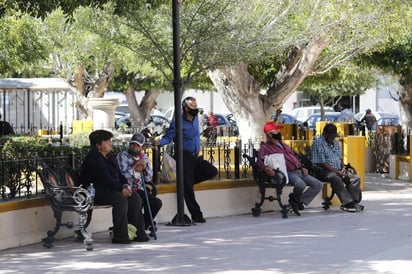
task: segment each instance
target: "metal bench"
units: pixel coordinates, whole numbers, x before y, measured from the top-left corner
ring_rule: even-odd
[[[287,204],[283,204],[281,198],[283,191],[283,189],[286,184],[286,177],[280,169],[275,170],[275,176],[269,180],[264,175],[262,171],[260,171],[257,165],[258,151],[255,149],[253,149],[252,155],[243,154],[243,157],[247,159],[249,163],[252,168],[253,177],[256,182],[258,186],[261,197],[260,202],[255,203],[255,207],[251,209],[252,215],[256,217],[260,216],[262,210],[261,207],[266,199],[271,202],[276,200],[278,202],[281,212],[283,218],[288,218],[288,213],[291,207]],[[271,188],[275,189],[276,193],[276,197],[272,196],[273,195],[266,196],[266,188]]]
[[[254,208],[252,208],[252,215],[256,217],[260,216],[261,212],[261,207],[266,199],[271,202],[277,200],[280,207],[281,213],[283,218],[288,218],[288,214],[291,209],[289,204],[282,204],[281,196],[283,192],[283,189],[286,185],[286,178],[282,171],[278,170],[275,170],[275,176],[270,180],[265,176],[264,172],[259,170],[257,164],[258,151],[255,149],[253,149],[253,155],[251,156],[243,153],[243,157],[247,159],[249,163],[252,168],[253,176],[259,188],[261,196],[260,202],[256,203]],[[325,211],[329,209],[332,203],[335,193],[332,187],[329,195],[325,187],[324,187],[322,196],[324,200],[322,203],[322,207]],[[298,154],[298,157],[308,170],[310,175],[316,177],[314,173],[313,165],[310,159],[306,155]],[[348,163],[344,165],[345,169],[349,172],[356,174],[356,169]],[[276,190],[276,197],[272,196],[273,195],[266,196],[266,188],[272,188]],[[330,185],[330,182],[326,182],[322,182],[325,186]],[[288,186],[292,186],[289,183]]]
[[[83,240],[87,250],[93,250],[93,241],[91,237],[87,232],[86,229],[90,222],[93,208],[93,198],[89,195],[88,191],[80,186],[75,186],[74,180],[68,170],[62,169],[57,172],[51,169],[45,162],[41,163],[41,168],[35,169],[40,178],[43,185],[47,200],[53,211],[56,222],[54,229],[47,231],[47,237],[42,238],[43,246],[49,248],[53,247],[53,243],[55,240],[55,236],[62,225],[70,229],[75,228],[79,228],[75,232],[75,238]],[[62,218],[63,212],[76,212],[78,215],[78,221],[76,225],[71,222],[62,223]]]

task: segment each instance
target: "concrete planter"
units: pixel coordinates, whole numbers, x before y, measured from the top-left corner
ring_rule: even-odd
[[[114,121],[114,115],[116,107],[119,105],[119,98],[90,98],[88,101],[89,108],[91,109],[91,118],[93,121],[93,130],[102,129],[113,130],[115,126]]]

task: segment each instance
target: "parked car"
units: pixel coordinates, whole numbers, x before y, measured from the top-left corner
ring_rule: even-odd
[[[148,131],[156,136],[163,134],[170,124],[170,121],[163,116],[159,115],[150,115],[150,119],[149,120],[142,129],[141,131],[146,129]],[[121,128],[123,123],[123,126],[130,131],[131,127],[131,121],[130,114],[127,114],[123,117],[118,119],[115,124],[116,129]]]
[[[321,121],[321,115],[320,113],[316,113],[309,116],[302,124],[304,126],[311,130],[312,130],[316,127],[316,123],[320,121]],[[340,114],[340,112],[326,112],[324,117],[324,121],[331,122],[335,122],[337,121]]]
[[[120,105],[116,107],[115,111],[118,112],[122,112],[127,114],[131,112],[130,111],[128,104],[120,104]]]
[[[281,113],[281,117],[278,121],[278,123],[285,124],[294,124],[299,122],[295,119],[295,117],[289,114],[283,113]],[[271,119],[275,119],[276,115],[276,113],[274,113],[271,117]]]
[[[312,106],[308,107],[301,107],[293,109],[289,114],[294,117],[297,121],[302,122],[307,121],[308,117],[313,114],[316,114],[321,112],[321,110],[320,106]],[[325,112],[335,112],[335,110],[331,107],[325,106],[324,109]]]
[[[400,123],[399,119],[399,115],[390,113],[382,112],[372,112],[375,116],[377,121],[373,127],[371,128],[374,130],[375,130],[377,125],[399,125]],[[355,118],[360,125],[361,121],[365,114],[365,112],[360,112],[355,114]]]
[[[127,115],[127,113],[118,111],[115,111],[114,120],[115,118],[115,124],[117,120],[121,118],[122,118]]]

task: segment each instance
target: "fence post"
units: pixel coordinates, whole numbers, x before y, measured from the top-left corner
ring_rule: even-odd
[[[153,173],[153,183],[157,184],[158,183],[160,182],[159,173],[160,175],[160,150],[155,146],[153,146],[152,149],[152,155]]]
[[[236,144],[234,148],[235,168],[235,178],[238,179],[240,178],[240,148],[236,141]]]

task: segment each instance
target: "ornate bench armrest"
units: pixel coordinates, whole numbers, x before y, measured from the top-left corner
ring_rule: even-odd
[[[87,212],[93,205],[93,199],[90,195],[86,189],[79,187],[73,187],[57,186],[55,187],[51,187],[48,196],[49,199],[52,204],[57,207],[75,211],[78,212]]]

